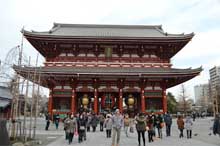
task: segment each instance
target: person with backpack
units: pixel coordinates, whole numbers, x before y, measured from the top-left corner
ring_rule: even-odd
[[[144,114],[143,113],[139,113],[139,114],[136,118],[136,128],[138,135],[138,145],[140,146],[141,145],[140,138],[141,140],[141,135],[143,140],[143,145],[145,146],[145,137],[146,125],[147,127],[146,123],[146,119]]]

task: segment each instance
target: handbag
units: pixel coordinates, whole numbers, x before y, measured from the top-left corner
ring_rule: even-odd
[[[164,126],[164,122],[162,122],[161,124],[160,122],[160,127],[163,128]]]
[[[85,126],[80,126],[79,130],[80,129],[81,130],[85,130]]]

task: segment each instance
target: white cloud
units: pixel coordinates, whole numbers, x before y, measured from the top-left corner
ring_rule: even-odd
[[[219,39],[220,29],[219,27],[220,23],[220,4],[219,0],[212,0],[206,1],[196,0],[184,1],[162,0],[156,0],[152,1],[140,0],[136,1],[130,0],[113,0],[109,1],[101,0],[45,0],[9,0],[1,2],[0,11],[1,25],[0,29],[1,33],[0,38],[0,48],[1,50],[0,59],[3,60],[9,49],[19,44],[21,40],[21,35],[20,31],[23,25],[25,29],[41,31],[49,30],[52,26],[52,22],[69,23],[97,23],[120,24],[162,24],[165,31],[170,33],[195,32],[196,35],[189,44],[180,51],[172,60],[174,67],[180,68],[195,67],[202,65],[205,71],[198,77],[186,83],[189,87],[189,91],[193,89],[193,85],[205,82],[208,78],[208,71],[212,66],[220,64],[220,60],[218,56],[220,55],[220,43]],[[24,50],[27,55],[33,56],[33,61],[35,58],[36,50],[25,40]],[[175,89],[180,87],[177,86]]]
[[[198,32],[189,44],[180,51],[175,57],[176,58],[177,58],[180,60],[184,59],[188,59],[195,58],[195,59],[199,57],[200,59],[215,55],[220,54],[220,49],[217,48],[220,48],[220,41],[216,38],[219,38],[220,36],[220,29],[215,29],[205,32],[198,33],[200,32]],[[211,59],[213,58],[208,58]]]

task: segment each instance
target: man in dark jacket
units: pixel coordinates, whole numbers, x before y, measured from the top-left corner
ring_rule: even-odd
[[[218,115],[216,115],[215,118],[213,125],[213,133],[214,135],[219,134],[220,137],[220,114]]]
[[[86,129],[86,124],[87,122],[85,116],[82,114],[81,114],[78,119],[77,122],[78,134],[79,134],[78,138],[78,142],[81,143],[83,140],[83,136],[85,141],[86,139],[86,133],[85,135]]]
[[[170,132],[171,134],[171,132],[172,118],[170,114],[168,112],[166,115],[165,113],[164,120],[166,127],[166,136],[171,136]]]
[[[96,129],[98,122],[98,118],[94,112],[93,114],[90,122],[93,129],[93,133],[94,131],[95,133]]]
[[[48,113],[45,115],[46,125],[45,130],[48,130],[50,125],[50,115]]]

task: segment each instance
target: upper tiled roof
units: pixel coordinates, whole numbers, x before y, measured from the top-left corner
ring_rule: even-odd
[[[174,38],[191,37],[194,35],[193,33],[185,35],[183,34],[169,34],[163,31],[162,26],[160,25],[107,25],[87,24],[68,24],[54,23],[54,25],[52,29],[48,31],[42,32],[38,32],[34,31],[30,32],[28,31],[24,31],[24,34],[27,35],[47,36],[60,37],[109,37],[136,38]]]

